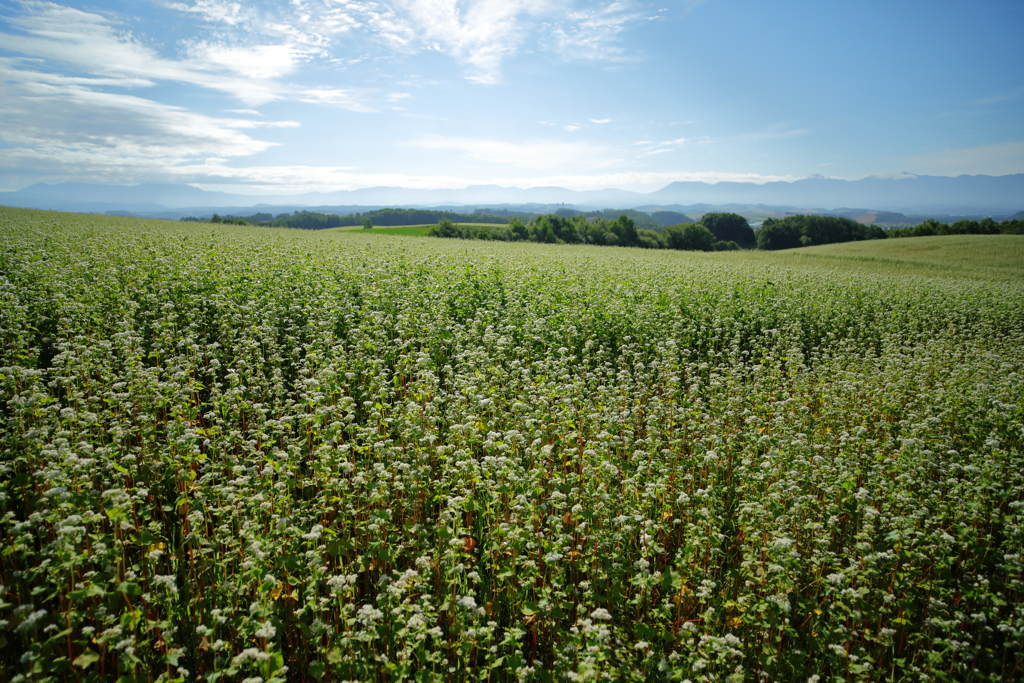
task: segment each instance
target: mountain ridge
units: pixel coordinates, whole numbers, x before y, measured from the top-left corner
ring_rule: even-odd
[[[794,181],[772,181],[766,183],[675,181],[655,191],[646,193],[610,188],[599,190],[572,190],[555,186],[524,188],[488,184],[472,185],[459,189],[415,189],[385,186],[290,195],[251,195],[204,190],[187,185],[149,183],[134,185],[108,185],[81,183],[35,184],[17,191],[0,194],[0,204],[30,208],[93,212],[124,211],[154,213],[193,210],[300,208],[338,206],[431,208],[443,205],[454,206],[523,204],[564,205],[576,208],[633,208],[638,206],[747,204],[812,209],[830,206],[872,206],[872,210],[905,213],[985,214],[1014,214],[1024,208],[1024,173],[999,176],[928,176],[905,174],[895,177],[870,176],[855,181],[815,176]]]

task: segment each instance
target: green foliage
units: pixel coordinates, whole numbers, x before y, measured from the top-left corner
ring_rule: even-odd
[[[874,239],[884,239],[887,235],[880,226],[862,224],[847,218],[831,216],[805,215],[793,215],[780,220],[768,218],[757,232],[757,248],[765,250],[775,250]]]
[[[258,213],[251,216],[232,219],[238,224],[252,224],[315,230],[340,227],[359,226],[370,228],[377,226],[402,226],[435,223],[443,218],[460,222],[504,224],[509,222],[509,217],[491,215],[486,213],[460,214],[448,211],[417,209],[380,209],[361,213],[355,213],[344,216],[310,211],[299,211],[292,214],[284,213],[274,217],[265,213]],[[215,215],[213,222],[230,222]]]
[[[1000,225],[1000,233],[1003,234],[1024,235],[1024,219],[1017,219],[1005,221]]]
[[[663,233],[667,247],[674,249],[694,251],[712,251],[715,247],[715,238],[711,231],[701,223],[691,223],[666,227]]]
[[[777,220],[769,218],[763,222],[756,235],[756,244],[758,249],[767,250],[778,250],[802,247],[800,226],[793,222],[784,220]]]
[[[703,215],[700,222],[711,231],[716,240],[723,241],[732,241],[745,248],[753,248],[756,243],[756,237],[746,218],[738,214],[732,213],[717,213],[711,212]]]
[[[351,225],[362,225],[362,219],[356,220],[348,220],[348,217],[343,218],[334,214],[327,214],[308,211],[298,211],[291,215],[285,215],[271,221],[269,225],[275,227],[286,227],[310,230],[318,230]]]
[[[637,246],[649,249],[663,249],[667,247],[662,236],[657,232],[647,229],[637,229]]]
[[[512,218],[507,226],[484,226],[469,224],[455,224],[450,221],[442,228],[441,223],[429,232],[429,236],[507,241],[528,241],[551,244],[581,244],[635,246],[642,246],[646,248],[663,248],[663,242],[657,234],[644,236],[643,244],[635,223],[628,216],[622,215],[616,221],[602,218],[591,219],[578,213],[572,217],[553,214],[538,216],[525,225],[519,218]]]
[[[656,219],[648,213],[632,209],[606,209],[602,211],[587,212],[587,217],[591,219],[596,218],[603,218],[611,220],[615,220],[624,215],[631,219],[637,229],[648,229],[659,233],[666,224],[661,220]],[[677,222],[686,222],[684,221],[674,221]]]
[[[799,271],[776,254],[711,255],[375,237],[361,232],[305,232],[0,209],[0,629],[2,678],[23,681],[428,681],[432,682],[594,680],[671,681],[1002,681],[1019,679],[1024,648],[1024,284]],[[581,238],[593,223],[572,222]]]
[[[1007,220],[1000,224],[990,218],[986,218],[980,221],[970,220],[963,220],[950,224],[942,223],[934,219],[929,219],[912,227],[891,229],[887,234],[892,237],[913,237],[959,235],[1024,234],[1024,221],[1018,220]]]
[[[678,212],[668,211],[659,211],[651,214],[651,217],[658,223],[663,226],[675,225],[695,222],[684,214]]]

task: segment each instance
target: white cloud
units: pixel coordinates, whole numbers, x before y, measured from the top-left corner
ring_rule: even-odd
[[[592,119],[588,119],[593,123],[598,124],[604,124],[612,122],[613,119],[609,118],[600,119],[596,119],[590,118]]]
[[[570,124],[563,127],[563,129],[567,132],[573,132],[580,129],[582,127],[581,126],[574,124]]]
[[[170,7],[177,10],[199,14],[208,21],[223,23],[233,26],[240,24],[245,20],[241,4],[237,2],[227,2],[216,0],[196,0],[191,6],[183,3],[170,3]]]
[[[221,0],[198,0],[189,4],[178,2],[170,4],[172,8],[197,14],[214,25],[245,26],[250,32],[277,37],[292,45],[322,56],[339,59],[335,53],[346,48],[351,41],[338,38],[356,33],[368,36],[382,46],[400,52],[437,51],[448,55],[465,66],[467,79],[484,84],[500,81],[503,62],[529,45],[536,44],[568,59],[621,60],[625,53],[619,43],[620,34],[631,25],[643,19],[639,6],[632,0],[604,1],[596,7],[582,0],[360,0],[343,2],[332,0],[292,0],[287,4],[272,2],[252,2],[245,5]]]
[[[541,170],[563,167],[577,167],[583,162],[592,167],[610,166],[618,162],[613,150],[583,142],[570,142],[539,140],[517,143],[504,141],[469,138],[457,138],[437,136],[429,136],[413,141],[410,145],[423,148],[461,152],[466,159],[494,164]]]
[[[253,80],[276,79],[292,73],[298,64],[301,54],[295,47],[287,45],[263,45],[247,47],[225,45],[203,42],[191,46],[189,52],[192,59],[208,68],[213,67],[232,72],[244,78]]]
[[[206,46],[193,59],[178,60],[161,57],[154,49],[137,41],[130,34],[120,31],[104,16],[53,4],[32,2],[24,4],[32,13],[8,19],[9,24],[21,29],[24,33],[0,33],[6,50],[93,76],[150,83],[158,81],[182,82],[227,93],[249,104],[262,104],[282,97],[281,89],[269,79],[287,72],[283,58],[293,59],[278,47],[266,46],[244,50]],[[102,84],[94,80],[93,87]]]
[[[296,94],[299,100],[306,103],[329,105],[357,112],[370,112],[375,110],[361,98],[360,94],[352,90],[327,87],[319,87],[302,91]]]
[[[554,50],[564,58],[572,60],[601,60],[620,61],[626,58],[626,51],[618,42],[619,35],[633,25],[645,20],[644,13],[637,3],[627,0],[621,0],[609,3],[603,3],[597,7],[584,5],[584,9],[574,11],[569,14],[566,22],[553,30]]]
[[[110,79],[66,78],[18,67],[17,60],[0,60],[0,139],[8,146],[0,151],[0,167],[50,173],[103,177],[130,169],[154,172],[162,168],[210,156],[233,158],[251,155],[272,147],[273,143],[258,140],[241,131],[272,127],[296,127],[298,123],[290,121],[268,121],[210,116],[128,94],[107,92],[88,86],[107,83]]]
[[[675,139],[658,142],[646,140],[637,141],[632,144],[639,146],[644,146],[647,148],[642,151],[641,156],[649,156],[671,152],[675,151],[691,141],[687,138],[677,138]]]

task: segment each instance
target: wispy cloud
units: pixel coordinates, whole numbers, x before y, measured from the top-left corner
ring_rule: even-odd
[[[994,105],[1012,101],[1021,98],[1024,94],[1024,87],[1019,87],[1012,90],[977,100],[972,104],[981,105]]]
[[[116,22],[98,14],[44,2],[22,3],[23,14],[6,19],[12,31],[0,33],[4,50],[21,56],[0,58],[0,139],[8,147],[2,151],[5,166],[54,169],[61,165],[82,170],[141,168],[176,165],[207,157],[232,158],[251,155],[274,146],[241,131],[299,126],[293,121],[266,121],[202,114],[144,97],[161,83],[174,82],[219,91],[251,107],[286,98],[358,111],[372,111],[365,92],[336,88],[304,88],[285,81],[307,56],[300,47],[286,44],[233,45],[210,41],[191,41],[182,47],[180,57],[164,57],[154,46],[141,42]],[[204,3],[200,9],[206,15],[232,23],[240,16],[226,4]],[[254,108],[244,108],[227,112],[247,116],[261,116]]]
[[[296,98],[300,101],[313,104],[329,105],[357,112],[371,112],[375,109],[365,102],[359,93],[353,90],[328,87],[318,87],[296,92]]]
[[[597,124],[604,124],[609,123],[613,121],[613,119],[609,118],[600,119],[596,119],[590,118],[590,122]]]
[[[634,142],[634,146],[642,146],[645,148],[641,152],[641,156],[649,156],[673,152],[677,150],[691,141],[687,138],[677,138],[658,142],[647,140],[642,140]]]
[[[208,116],[128,94],[103,92],[77,84],[62,83],[54,84],[47,74],[33,79],[34,72],[10,69],[8,65],[0,65],[0,115],[4,122],[1,137],[8,147],[0,151],[0,166],[58,173],[71,169],[74,173],[93,177],[122,173],[130,169],[151,172],[209,156],[232,158],[251,155],[270,148],[274,144],[256,139],[242,131],[268,127],[295,127],[298,123],[285,121],[266,121]]]
[[[630,26],[644,20],[642,8],[635,0],[615,0],[594,5],[580,0],[385,0],[334,2],[330,0],[293,0],[285,6],[274,2],[237,3],[220,0],[196,0],[190,3],[174,2],[169,7],[201,16],[212,25],[244,26],[252,32],[280,38],[288,44],[334,59],[347,41],[338,42],[340,36],[360,33],[388,49],[408,53],[427,51],[445,53],[466,67],[466,79],[484,84],[500,81],[503,63],[529,45],[549,49],[562,58],[574,60],[622,60],[627,53],[619,38]]]
[[[653,191],[675,181],[696,181],[714,183],[725,181],[759,183],[797,180],[791,176],[744,173],[668,171],[658,172],[618,172],[589,174],[552,174],[537,176],[495,175],[484,178],[446,175],[429,175],[362,173],[348,167],[281,166],[265,167],[234,167],[227,164],[213,162],[175,168],[175,172],[182,180],[211,187],[216,183],[257,187],[264,192],[295,193],[313,191],[351,190],[374,187],[392,187],[416,189],[459,189],[483,183],[522,188],[558,186],[573,190],[598,190],[612,187],[637,191]]]
[[[175,2],[168,4],[171,8],[186,12],[199,14],[208,21],[222,23],[232,26],[242,23],[246,18],[243,12],[241,3],[232,1],[214,0],[197,0],[191,4]]]
[[[568,20],[553,30],[554,50],[564,58],[572,60],[588,60],[621,61],[629,56],[618,40],[620,35],[632,26],[648,19],[640,4],[626,0],[620,0],[609,3],[601,3],[596,6],[588,5],[569,13]]]
[[[1008,141],[1008,142],[965,148],[940,150],[904,159],[900,163],[916,172],[930,174],[975,174],[996,175],[1024,173],[1024,141]]]
[[[777,124],[762,131],[738,135],[734,138],[751,141],[759,141],[764,140],[793,138],[805,136],[813,132],[811,129],[803,128],[793,128],[786,124]]]
[[[520,142],[454,137],[446,137],[433,135],[417,139],[407,144],[417,147],[458,152],[466,159],[492,164],[516,167],[525,169],[548,170],[561,167],[575,167],[584,162],[594,167],[609,167],[619,161],[614,150],[584,142],[569,142],[554,140],[537,140]]]
[[[282,89],[269,80],[289,72],[294,65],[294,54],[290,49],[280,46],[261,46],[244,49],[204,44],[194,46],[195,53],[187,59],[171,59],[160,56],[154,49],[141,43],[101,15],[47,3],[25,3],[30,13],[8,19],[8,23],[19,29],[21,33],[1,33],[5,50],[95,77],[121,79],[141,86],[160,81],[187,83],[227,93],[250,105],[265,103],[282,97]],[[92,81],[91,86],[105,85],[99,81]]]

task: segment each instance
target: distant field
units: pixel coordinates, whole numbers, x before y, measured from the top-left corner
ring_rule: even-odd
[[[890,275],[915,275],[950,278],[963,278],[993,280],[1024,280],[1024,235],[957,235],[947,236],[904,238],[843,243],[772,252],[730,252],[722,255],[722,260],[731,262],[754,261],[760,263]]]
[[[957,235],[949,236],[904,238],[844,243],[770,252],[748,251],[713,253],[681,252],[644,252],[644,258],[692,258],[723,263],[757,263],[835,271],[843,271],[890,275],[944,277],[992,280],[1024,280],[1024,235]],[[425,236],[433,225],[378,227],[366,231],[360,226],[334,229],[333,232],[355,232],[367,235]],[[571,253],[579,249],[583,253],[601,252],[609,248],[561,245],[555,248]],[[492,225],[473,223],[464,225]]]
[[[366,230],[361,226],[348,226],[335,229],[337,231],[359,231],[368,234],[380,234],[410,236],[426,236],[427,232],[436,224],[428,224],[424,225],[390,226],[374,226],[371,230]],[[482,223],[456,223],[456,225],[483,226],[493,227],[496,224]]]

